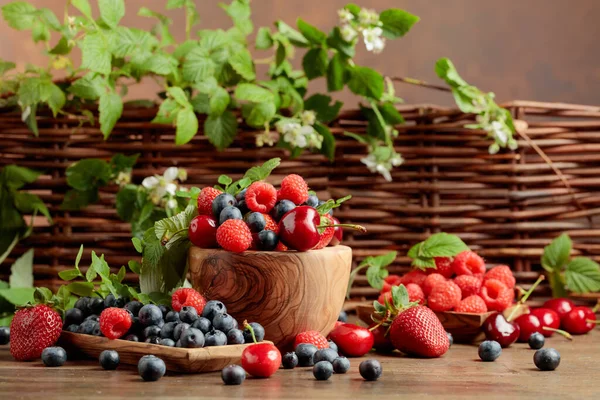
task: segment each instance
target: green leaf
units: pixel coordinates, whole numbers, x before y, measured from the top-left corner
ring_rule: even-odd
[[[454,88],[467,85],[469,84],[461,78],[452,62],[447,58],[440,58],[435,65],[435,71],[438,76],[439,77],[447,82],[448,85]]]
[[[173,74],[177,68],[178,64],[177,60],[170,55],[158,53],[159,54],[154,54],[150,57],[142,64],[142,68],[146,70],[154,73],[160,75],[166,75]]]
[[[204,93],[198,93],[191,101],[192,106],[195,112],[202,114],[210,114],[210,99],[208,94]]]
[[[76,269],[68,269],[70,270],[65,270],[61,271],[58,273],[59,277],[63,280],[68,281],[75,279],[81,276],[80,270]]]
[[[105,88],[103,79],[100,76],[96,75],[92,77],[92,74],[88,74],[77,80],[72,83],[67,90],[74,95],[83,99],[90,100],[97,100]]]
[[[128,266],[132,272],[139,275],[140,273],[141,265],[139,262],[132,260],[131,259],[128,263]]]
[[[161,104],[158,112],[156,116],[152,121],[152,123],[163,124],[172,124],[175,120],[178,114],[182,107],[179,103],[173,99],[167,97]]]
[[[220,175],[218,179],[218,183],[227,187],[228,186],[233,182],[231,177],[230,177],[226,175]]]
[[[198,120],[192,108],[186,108],[177,113],[176,132],[176,136],[175,141],[176,145],[182,145],[187,143],[195,136],[198,131]]]
[[[251,33],[253,29],[253,25],[251,19],[251,8],[248,0],[232,0],[229,5],[223,4],[224,3],[219,4],[221,8],[223,8],[233,21],[235,26],[245,35],[247,35]]]
[[[139,153],[131,155],[132,156],[127,156],[121,153],[116,153],[111,159],[110,163],[113,174],[118,174],[119,172],[131,170],[136,163],[139,157]]]
[[[110,178],[110,166],[106,161],[98,159],[91,158],[89,159],[83,159],[67,168],[66,172],[67,182],[72,188],[82,191],[94,188],[98,186],[107,184]]]
[[[185,80],[191,82],[200,82],[214,75],[216,67],[215,63],[211,58],[209,52],[205,49],[201,47],[196,47],[187,54],[183,63],[182,75]]]
[[[34,296],[35,288],[6,288],[4,289],[0,289],[0,296],[10,303],[16,306],[23,306],[29,303],[34,301]]]
[[[134,237],[133,239],[132,237],[132,242],[137,252],[142,253],[143,249],[143,246],[141,240],[138,238]]]
[[[260,166],[256,166],[252,167],[245,173],[244,178],[250,179],[253,182],[264,180],[270,175],[272,171],[280,165],[281,159],[279,158],[274,158],[267,161]]]
[[[106,24],[112,28],[116,27],[125,14],[125,4],[124,0],[98,0],[98,5],[100,12],[101,18]]]
[[[138,192],[136,185],[126,185],[117,192],[116,199],[116,210],[118,215],[121,220],[129,222],[132,220],[136,211],[136,207]]]
[[[154,46],[158,44],[158,40],[148,32],[135,28],[117,27],[109,38],[110,38],[110,50],[113,55],[121,58],[131,56],[132,60],[136,60],[143,65],[143,61],[148,57],[151,56],[150,52]]]
[[[50,38],[50,32],[46,25],[42,22],[38,20],[37,19],[34,23],[32,30],[32,36],[34,43],[37,43],[41,41],[44,42],[48,41]]]
[[[576,293],[583,293],[600,292],[600,265],[589,258],[583,257],[574,257],[567,266],[565,271],[566,287],[570,290]]]
[[[227,108],[230,102],[230,98],[229,94],[226,89],[222,88],[223,87],[218,87],[215,92],[210,95],[209,106],[209,113],[212,115],[219,115],[223,113]]]
[[[49,288],[42,287],[36,287],[34,290],[34,298],[35,302],[40,303],[44,303],[49,302],[52,298],[53,295]]]
[[[297,20],[297,26],[299,30],[306,39],[311,43],[315,45],[320,45],[324,44],[327,38],[326,34],[314,26],[306,22],[299,17]]]
[[[388,276],[388,272],[386,269],[382,269],[379,265],[371,265],[366,272],[367,281],[369,282],[370,286],[379,290],[382,288],[384,280]]]
[[[35,182],[42,173],[39,171],[34,170],[24,167],[22,167],[12,164],[4,167],[1,172],[0,178],[7,187],[13,189],[19,189],[25,185],[31,183]]]
[[[348,82],[348,86],[353,93],[377,100],[381,98],[384,90],[384,81],[382,76],[376,71],[367,67],[354,66],[350,70],[350,78]]]
[[[103,253],[99,258],[93,250],[91,254],[92,262],[90,267],[96,274],[105,279],[109,277],[110,272],[110,268],[104,259]],[[89,282],[90,279],[86,277]]]
[[[22,105],[21,108],[23,112],[21,117],[24,121],[29,130],[33,132],[37,138],[39,134],[36,115],[37,109],[37,104],[33,104],[29,106]]]
[[[66,286],[69,291],[74,294],[80,296],[84,297],[88,297],[92,295],[94,290],[94,284],[90,282],[72,282]]]
[[[235,96],[238,100],[256,102],[256,103],[267,102],[274,102],[274,96],[272,92],[255,84],[247,83],[242,83],[237,86],[234,93]]]
[[[47,101],[48,105],[52,111],[54,116],[56,117],[59,110],[61,110],[66,102],[66,97],[63,91],[56,85],[52,83],[50,91],[50,96]]]
[[[237,119],[231,112],[227,111],[220,115],[210,115],[206,120],[204,124],[204,132],[210,141],[217,149],[222,150],[230,145],[233,141],[237,133]]]
[[[269,123],[276,114],[276,105],[272,102],[263,102],[261,103],[249,105],[249,112],[244,115],[245,121],[249,126],[257,128],[263,128],[265,124]]]
[[[407,255],[413,259],[412,264],[414,266],[421,269],[432,268],[436,267],[434,257],[452,257],[463,251],[469,250],[465,243],[456,235],[448,234],[444,232],[441,232],[431,235],[428,239],[413,246],[409,251]]]
[[[393,304],[395,308],[401,308],[409,304],[409,296],[407,290],[403,284],[397,286],[393,286],[391,289]]]
[[[293,44],[300,47],[308,47],[309,43],[302,34],[284,22],[282,21],[276,21],[276,25],[280,34],[281,34],[285,37]]]
[[[163,219],[155,223],[155,233],[158,240],[169,240],[173,239],[173,235],[177,233],[178,235],[187,236],[187,229],[191,221],[196,216],[196,206],[190,205],[183,211],[172,217]]]
[[[183,107],[186,107],[190,105],[187,96],[183,90],[179,87],[171,87],[167,89],[167,93],[180,105]]]
[[[340,55],[347,59],[355,57],[355,44],[347,42],[342,38],[341,33],[339,27],[335,27],[331,32],[327,40],[327,45],[332,48],[336,50]]]
[[[380,15],[380,21],[382,24],[383,35],[389,39],[395,39],[404,36],[420,18],[404,10],[391,8],[383,11]]]
[[[90,19],[92,19],[92,14],[91,7],[88,0],[72,0],[71,3],[74,7],[78,9],[81,13]]]
[[[12,62],[2,61],[0,58],[0,76],[4,74],[4,73],[13,69],[16,68],[16,64]]]
[[[345,63],[339,53],[336,53],[329,62],[327,70],[327,87],[328,91],[338,91],[343,89],[346,80],[345,78],[346,68]]]
[[[69,190],[65,195],[63,202],[60,207],[63,210],[78,210],[83,208],[98,201],[98,189],[96,188],[82,191],[76,190]]]
[[[50,54],[57,55],[64,55],[69,54],[72,48],[72,47],[69,43],[68,39],[63,36],[59,41],[49,52]]]
[[[81,68],[107,75],[111,72],[111,53],[109,48],[109,44],[106,37],[97,32],[92,32],[85,35],[85,36],[80,43],[80,47],[82,52],[82,61]]]
[[[323,154],[327,157],[329,161],[333,162],[335,158],[335,152],[336,144],[335,139],[333,135],[327,126],[322,124],[318,123],[314,125],[314,129],[323,137],[323,141],[321,149],[322,154]]]
[[[572,242],[569,236],[565,232],[552,241],[550,244],[544,247],[544,252],[541,259],[542,268],[550,272],[554,270],[562,271],[563,267],[568,263],[572,246]]]
[[[27,192],[16,192],[14,195],[14,203],[16,208],[23,214],[32,214],[38,212],[45,216],[50,224],[52,224],[52,218],[47,207],[41,199],[37,195]]]
[[[273,46],[274,42],[271,33],[270,29],[267,27],[262,27],[258,30],[255,41],[255,45],[256,49],[264,50],[269,49]]]
[[[235,52],[229,59],[229,62],[233,69],[245,79],[251,81],[256,78],[255,67],[250,53],[247,49],[243,49],[240,51]]]
[[[7,4],[2,7],[2,11],[3,17],[10,27],[19,30],[29,30],[33,28],[34,23],[36,20],[36,13],[37,9],[32,5],[26,2],[20,1],[16,1]]]
[[[11,274],[9,279],[9,283],[11,288],[32,288],[34,280],[33,273],[33,259],[34,253],[33,249],[30,249],[15,261],[11,268]]]
[[[313,48],[308,51],[303,58],[302,63],[303,68],[305,72],[306,76],[309,80],[322,76],[324,76],[327,71],[328,63],[327,51],[322,48]]]
[[[47,8],[40,8],[38,11],[40,18],[45,25],[49,28],[57,32],[62,32],[62,25],[56,16],[53,11]]]
[[[330,105],[332,98],[329,96],[321,94],[315,94],[310,97],[304,101],[304,108],[307,110],[311,110],[315,111],[317,116],[317,120],[325,124],[330,122],[337,118],[337,116],[343,105],[343,102],[337,101],[332,105]]]
[[[100,96],[99,105],[99,116],[100,128],[105,140],[109,137],[116,123],[122,115],[123,109],[123,104],[121,96],[114,92],[105,92]]]

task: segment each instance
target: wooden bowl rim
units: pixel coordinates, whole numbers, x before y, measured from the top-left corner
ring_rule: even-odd
[[[203,248],[192,245],[189,250],[191,251],[203,253],[220,254],[232,254],[245,256],[260,255],[284,256],[287,254],[295,254],[314,253],[318,252],[327,253],[337,253],[344,251],[352,250],[349,246],[341,245],[333,246],[329,246],[322,249],[305,251],[303,252],[295,250],[277,251],[248,250],[240,253],[236,253],[228,251],[223,249],[217,248]]]

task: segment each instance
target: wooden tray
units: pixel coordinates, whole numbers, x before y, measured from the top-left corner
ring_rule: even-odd
[[[87,356],[97,359],[103,350],[114,350],[118,351],[121,363],[136,365],[142,356],[151,354],[160,358],[165,362],[167,370],[188,373],[196,373],[218,371],[231,364],[239,364],[243,350],[251,344],[219,346],[194,349],[175,348],[146,343],[121,340],[111,340],[105,337],[86,335],[63,331],[60,338],[59,343],[63,346],[82,353]]]

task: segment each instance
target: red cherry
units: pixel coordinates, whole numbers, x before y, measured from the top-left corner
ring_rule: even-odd
[[[507,321],[505,317],[500,313],[495,312],[486,319],[482,327],[483,330],[487,339],[496,341],[503,347],[508,347],[518,339],[520,334],[520,329],[519,325],[512,322]]]
[[[213,217],[206,215],[197,215],[191,222],[188,231],[188,235],[191,242],[196,246],[202,248],[212,248],[217,247],[216,235],[217,229],[217,225],[216,221]]]
[[[554,310],[547,308],[538,308],[531,310],[531,314],[535,315],[539,320],[542,326],[542,333],[545,337],[549,337],[553,335],[556,330],[560,328],[560,318],[558,314]]]
[[[345,323],[334,328],[334,329],[329,336],[338,347],[341,353],[350,357],[359,357],[364,355],[372,349],[374,344],[374,334],[368,329],[352,324]]]
[[[388,353],[393,352],[394,348],[390,340],[385,334],[388,327],[380,326],[370,331],[373,333],[374,339],[374,344],[373,346],[377,352],[384,353]],[[375,324],[374,324],[369,327],[371,330]]]
[[[334,235],[332,239],[329,244],[331,246],[335,246],[339,245],[342,241],[343,237],[343,228],[340,226],[336,226],[334,229]],[[338,225],[340,222],[337,218],[333,217],[334,224]]]
[[[570,299],[562,298],[554,298],[556,299],[551,299],[547,301],[543,304],[543,308],[547,308],[552,310],[556,312],[561,319],[575,307],[574,303]]]
[[[241,363],[244,370],[253,377],[260,378],[267,378],[274,374],[279,369],[281,362],[281,354],[277,348],[273,344],[267,343],[258,343],[247,347],[244,350],[241,357]]]
[[[582,306],[576,306],[561,319],[561,324],[564,330],[572,334],[585,334],[592,330],[596,324],[596,317],[594,313],[590,308]]]
[[[538,332],[543,333],[542,325],[538,317],[530,313],[531,314],[524,314],[515,319],[515,324],[519,325],[520,331],[518,342],[527,342],[532,334]]]
[[[290,211],[283,216],[279,223],[279,228],[280,240],[289,248],[300,251],[307,251],[316,246],[320,238],[318,227],[320,223],[320,216],[314,207],[306,206],[299,206]]]

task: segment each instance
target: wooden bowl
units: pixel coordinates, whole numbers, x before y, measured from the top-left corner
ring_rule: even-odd
[[[234,253],[216,249],[204,249],[192,247],[189,253],[189,268],[193,287],[209,299],[220,300],[226,305],[229,313],[241,323],[245,320],[249,322],[257,322],[264,326],[267,339],[273,342],[281,349],[289,349],[298,333],[308,330],[316,330],[326,335],[331,331],[343,306],[351,268],[352,252],[348,246],[335,246],[306,252],[289,251],[285,252],[270,252],[252,251],[240,253]]]

